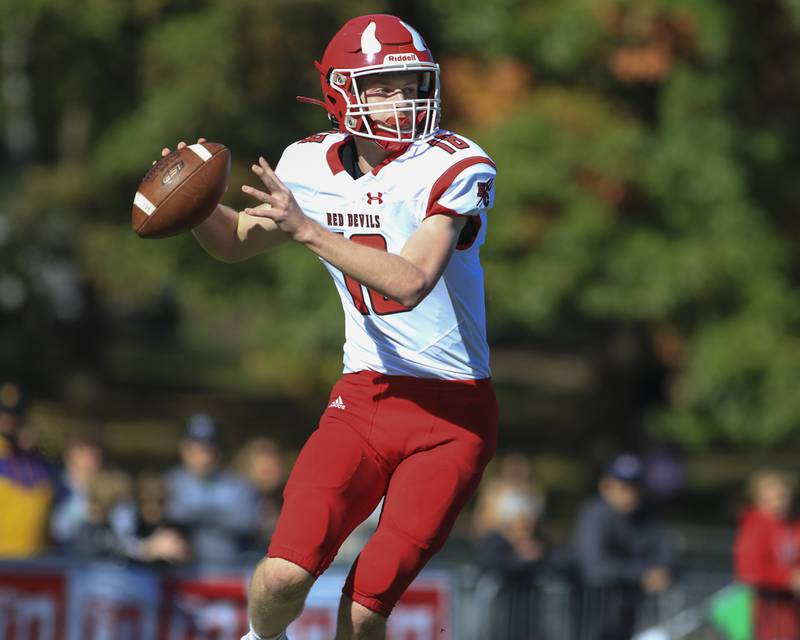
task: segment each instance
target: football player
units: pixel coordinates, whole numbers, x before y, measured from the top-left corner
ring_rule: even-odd
[[[255,202],[241,213],[221,204],[193,233],[210,255],[228,261],[242,260],[288,240],[300,243],[319,256],[337,286],[345,314],[344,374],[331,390],[328,406],[300,454],[285,488],[285,501],[267,553],[253,574],[249,594],[250,631],[245,640],[285,639],[287,625],[299,615],[312,582],[329,567],[345,537],[385,499],[378,527],[354,563],[345,584],[339,612],[337,638],[379,639],[385,636],[386,619],[408,585],[444,543],[462,507],[473,494],[495,449],[498,414],[491,383],[485,325],[484,282],[478,251],[486,236],[486,213],[494,201],[495,164],[477,144],[440,126],[439,67],[418,31],[391,15],[366,15],[350,20],[334,35],[317,67],[321,77],[323,100],[300,99],[324,106],[334,130],[312,135],[287,147],[274,170],[263,157],[251,168],[260,185],[241,187]]]

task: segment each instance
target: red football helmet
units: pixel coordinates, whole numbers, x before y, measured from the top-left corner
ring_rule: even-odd
[[[325,51],[321,62],[314,62],[320,73],[324,101],[301,98],[302,100],[319,104],[326,109],[335,128],[359,136],[375,140],[382,148],[393,149],[399,144],[430,138],[438,129],[440,118],[440,99],[439,68],[425,42],[416,30],[395,16],[379,14],[372,14],[351,19],[332,38]],[[365,103],[358,79],[370,75],[398,72],[418,72],[418,95],[416,99]],[[390,114],[389,118],[377,122],[372,116],[379,114]]]

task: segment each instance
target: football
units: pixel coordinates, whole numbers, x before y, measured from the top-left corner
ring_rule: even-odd
[[[162,158],[151,167],[141,182],[135,195],[132,210],[132,228],[141,238],[163,238],[176,235],[196,227],[212,213],[226,189],[230,170],[231,158],[229,150],[220,143],[204,142],[187,146]]]

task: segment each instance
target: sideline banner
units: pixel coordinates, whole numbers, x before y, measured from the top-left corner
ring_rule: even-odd
[[[0,563],[0,640],[37,640],[41,639],[54,640],[65,640],[66,614],[66,599],[65,576],[58,572],[48,572],[4,573]]]
[[[0,563],[0,640],[239,640],[247,628],[246,591],[248,576],[245,572],[221,575],[207,573],[185,574],[162,573],[151,569],[102,563],[81,565],[56,561]],[[455,640],[454,617],[455,577],[445,570],[429,570],[423,572],[407,591],[389,619],[386,640]],[[309,595],[304,613],[289,628],[291,640],[329,640],[334,637],[338,602],[347,571],[335,566],[318,579]]]

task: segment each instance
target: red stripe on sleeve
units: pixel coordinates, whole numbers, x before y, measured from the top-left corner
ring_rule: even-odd
[[[451,185],[457,176],[465,169],[476,164],[487,164],[496,169],[496,166],[489,157],[473,156],[459,161],[446,170],[437,180],[434,184],[431,191],[426,209],[425,217],[442,213],[446,213],[452,215],[457,213],[439,204],[438,201]]]

